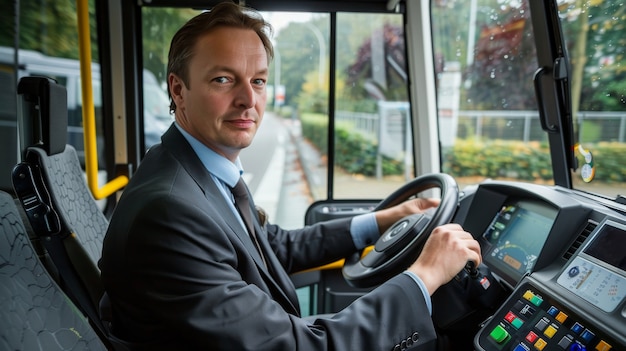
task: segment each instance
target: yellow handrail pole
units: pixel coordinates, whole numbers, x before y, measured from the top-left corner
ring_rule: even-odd
[[[79,41],[81,84],[82,99],[83,105],[82,113],[84,133],[85,162],[87,182],[89,188],[96,199],[101,199],[106,197],[121,189],[128,184],[128,177],[123,175],[117,177],[99,188],[97,175],[98,171],[98,160],[96,142],[95,113],[93,95],[91,69],[91,49],[88,4],[88,0],[77,0],[78,37]]]

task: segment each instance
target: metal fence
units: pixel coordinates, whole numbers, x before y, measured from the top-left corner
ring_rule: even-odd
[[[457,138],[496,139],[530,141],[547,141],[547,135],[541,128],[538,111],[487,111],[459,110],[458,118]],[[592,142],[605,141],[626,142],[626,112],[603,112],[581,111],[577,113],[578,137],[581,142]],[[336,111],[337,121],[349,122],[354,130],[366,136],[377,140],[379,133],[380,121],[379,114],[364,113],[345,111]]]

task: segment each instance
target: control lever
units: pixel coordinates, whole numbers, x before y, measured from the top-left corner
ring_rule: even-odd
[[[481,273],[479,273],[475,263],[474,261],[468,261],[464,269],[468,274],[470,277],[471,278],[476,279],[479,275]]]
[[[466,293],[469,301],[475,303],[479,306],[490,309],[499,306],[503,299],[504,293],[504,289],[492,274],[488,267],[482,263],[477,267],[473,261],[469,261],[464,268],[463,272],[460,273],[461,277],[465,272],[466,288]]]

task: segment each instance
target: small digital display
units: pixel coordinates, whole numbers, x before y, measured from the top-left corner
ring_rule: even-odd
[[[556,214],[556,210],[541,204],[528,201],[518,201],[506,205],[498,212],[483,236],[492,246],[486,257],[489,261],[493,262],[502,269],[506,271],[512,271],[520,276],[532,270],[551,230]]]
[[[622,271],[626,271],[626,230],[622,227],[618,227],[617,224],[610,224],[607,222],[599,229],[592,242],[584,249],[584,253],[622,270]]]

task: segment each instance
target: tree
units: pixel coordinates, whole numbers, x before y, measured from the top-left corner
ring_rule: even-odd
[[[34,50],[50,56],[79,59],[76,8],[76,2],[71,0],[23,0],[18,2],[12,2],[15,6],[19,5],[19,48],[24,49]],[[0,36],[0,46],[14,47],[15,42],[15,28],[14,7],[0,11],[0,32],[10,34]],[[90,0],[89,7],[92,42],[95,42],[96,28],[93,18],[94,10],[94,3]],[[92,44],[92,57],[97,58],[97,46]]]
[[[167,82],[166,69],[168,59],[168,52],[169,44],[176,31],[188,20],[199,13],[199,10],[172,8],[162,8],[144,7],[142,10],[142,25],[143,63],[145,68],[154,73],[157,78],[160,82]]]
[[[566,20],[564,30],[567,36],[578,38],[569,46],[572,53],[573,79],[575,83],[572,89],[573,105],[583,110],[626,111],[626,39],[624,35],[626,31],[626,8],[620,4],[612,1],[594,0],[586,8],[579,0],[576,4],[579,11],[570,11],[575,14]]]
[[[376,99],[395,101],[408,101],[406,52],[405,47],[404,32],[401,26],[386,23],[380,28],[375,28],[373,34],[365,39],[363,43],[359,48],[354,63],[347,68],[347,80],[346,84],[357,88],[350,90],[352,96],[357,99],[361,99],[372,96]],[[384,64],[383,75],[378,81],[374,76],[374,55],[382,56]]]
[[[466,93],[471,106],[462,101],[462,108],[485,109],[496,109],[523,110],[536,108],[536,101],[532,78],[537,68],[536,51],[533,40],[524,40],[524,38],[532,38],[532,27],[527,6],[525,1],[515,6],[497,6],[496,1],[490,1],[489,13],[477,16],[477,22],[480,26],[479,36],[476,42],[475,55],[472,66],[465,77],[471,82],[471,88]]]

